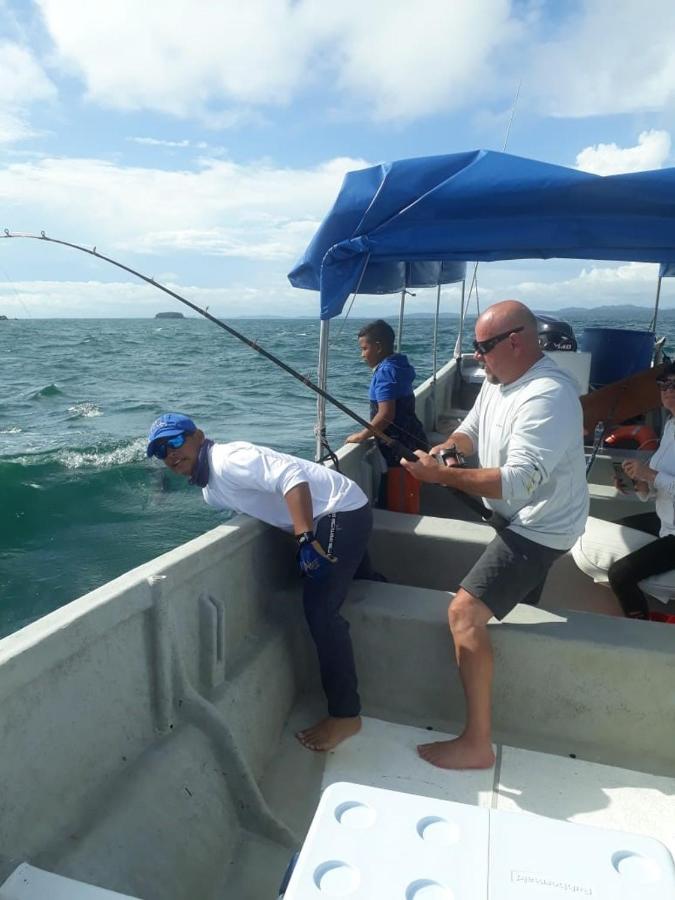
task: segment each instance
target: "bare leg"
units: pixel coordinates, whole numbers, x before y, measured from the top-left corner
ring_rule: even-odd
[[[359,715],[354,717],[327,717],[308,729],[298,732],[296,736],[302,745],[308,749],[316,751],[330,751],[348,738],[356,734],[361,728],[361,719]]]
[[[461,735],[453,740],[420,745],[417,752],[423,759],[440,768],[455,769],[491,768],[495,761],[491,740],[491,695],[493,671],[493,651],[486,625],[493,614],[484,603],[460,587],[449,607],[449,623],[454,643],[457,662],[465,696],[467,717],[465,727]]]

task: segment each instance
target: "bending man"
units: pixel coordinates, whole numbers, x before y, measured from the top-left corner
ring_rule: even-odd
[[[510,522],[492,541],[464,579],[449,606],[449,622],[466,701],[466,726],[456,740],[421,745],[418,750],[423,759],[442,768],[490,768],[495,762],[491,739],[491,690],[493,674],[493,653],[487,625],[492,616],[502,620],[518,602],[538,603],[550,565],[572,547],[585,525],[589,504],[585,473],[581,408],[578,398],[578,386],[574,379],[544,355],[539,348],[536,319],[526,306],[511,299],[492,306],[475,323],[475,355],[485,369],[485,381],[470,413],[445,443],[432,448],[430,455],[418,451],[419,463],[401,462],[421,481],[440,483],[486,499],[488,505]],[[442,467],[433,455],[453,445],[466,456],[478,453],[480,469],[458,468],[450,457]]]
[[[359,564],[364,576],[369,575],[366,549],[372,525],[372,513],[365,494],[355,483],[339,473],[315,463],[246,442],[215,443],[207,438],[191,419],[179,413],[166,413],[152,424],[148,437],[147,456],[157,456],[170,469],[201,488],[204,500],[213,507],[242,512],[296,535],[298,547],[297,559],[304,581],[303,601],[305,614],[318,654],[321,678],[328,705],[328,717],[296,736],[310,750],[328,751],[360,730],[361,724],[356,672],[348,622],[340,615],[340,609]]]

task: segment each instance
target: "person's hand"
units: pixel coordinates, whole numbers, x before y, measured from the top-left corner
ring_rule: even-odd
[[[623,494],[628,494],[627,490],[624,488],[623,483],[619,477],[616,473],[613,478],[613,484],[616,489]]]
[[[436,483],[440,481],[440,472],[441,468],[438,458],[418,449],[415,454],[419,459],[415,462],[409,461],[405,459],[401,458],[401,466],[411,473],[417,480],[429,483]]]
[[[355,432],[347,437],[345,440],[346,443],[358,443],[362,442],[367,439],[367,435],[364,436],[364,432]]]
[[[430,455],[433,455],[437,457],[440,464],[447,467],[462,466],[463,458],[458,458],[456,445],[452,444],[440,444],[430,450]],[[456,452],[447,452],[453,450]]]
[[[429,450],[429,455],[438,455],[442,451],[447,448],[448,445],[445,442],[440,444],[436,445]]]
[[[315,580],[319,580],[323,578],[328,574],[331,565],[337,563],[337,558],[326,553],[317,539],[313,541],[305,543],[300,546],[297,553],[297,561],[300,572],[302,576]]]
[[[622,468],[633,481],[643,481],[649,484],[653,481],[657,473],[646,464],[633,459],[627,459],[622,464]]]

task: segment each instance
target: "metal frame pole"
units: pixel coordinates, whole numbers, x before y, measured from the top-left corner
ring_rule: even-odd
[[[462,352],[463,330],[465,311],[465,280],[462,280],[461,285],[461,305],[458,337],[456,341],[454,355],[456,360],[461,360]]]
[[[400,353],[402,348],[403,323],[405,302],[405,298],[407,291],[405,287],[404,287],[401,294],[398,329],[397,338],[396,351]]]
[[[432,426],[432,430],[436,430],[437,416],[437,351],[439,324],[439,318],[441,291],[441,285],[439,281],[437,288],[436,308],[434,321],[433,344],[432,375],[432,413],[433,417]]]
[[[321,320],[320,327],[319,350],[319,356],[317,374],[317,384],[324,392],[327,387],[327,379],[330,320]],[[318,395],[317,400],[315,434],[316,439],[315,450],[315,461],[319,462],[323,455],[323,446],[326,435],[326,400],[324,396]]]
[[[650,330],[656,332],[656,325],[659,306],[660,294],[661,290],[662,276],[659,276],[657,282],[657,290],[656,294],[654,311],[652,321],[650,326]]]

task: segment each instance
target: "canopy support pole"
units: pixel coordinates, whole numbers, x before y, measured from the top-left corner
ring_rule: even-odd
[[[662,276],[659,276],[657,282],[657,287],[654,310],[652,321],[650,325],[650,331],[656,332],[656,325],[659,306],[660,294],[661,290]]]
[[[398,328],[397,334],[396,351],[400,353],[402,348],[403,324],[405,301],[406,294],[407,292],[405,286],[401,293]]]
[[[329,332],[330,320],[321,320],[320,327],[319,350],[319,356],[317,374],[317,383],[323,392],[327,390],[328,353],[329,347]],[[315,447],[315,461],[320,462],[323,455],[323,450],[326,437],[326,399],[320,393],[317,398],[317,409],[315,431],[316,442]]]
[[[441,285],[439,281],[437,288],[436,308],[435,313],[433,337],[432,383],[432,430],[436,431],[437,417],[437,351],[439,324],[439,318],[441,291]]]
[[[454,353],[455,359],[461,362],[462,352],[463,330],[465,311],[465,280],[462,280],[461,285],[461,304],[458,336],[456,341]]]

